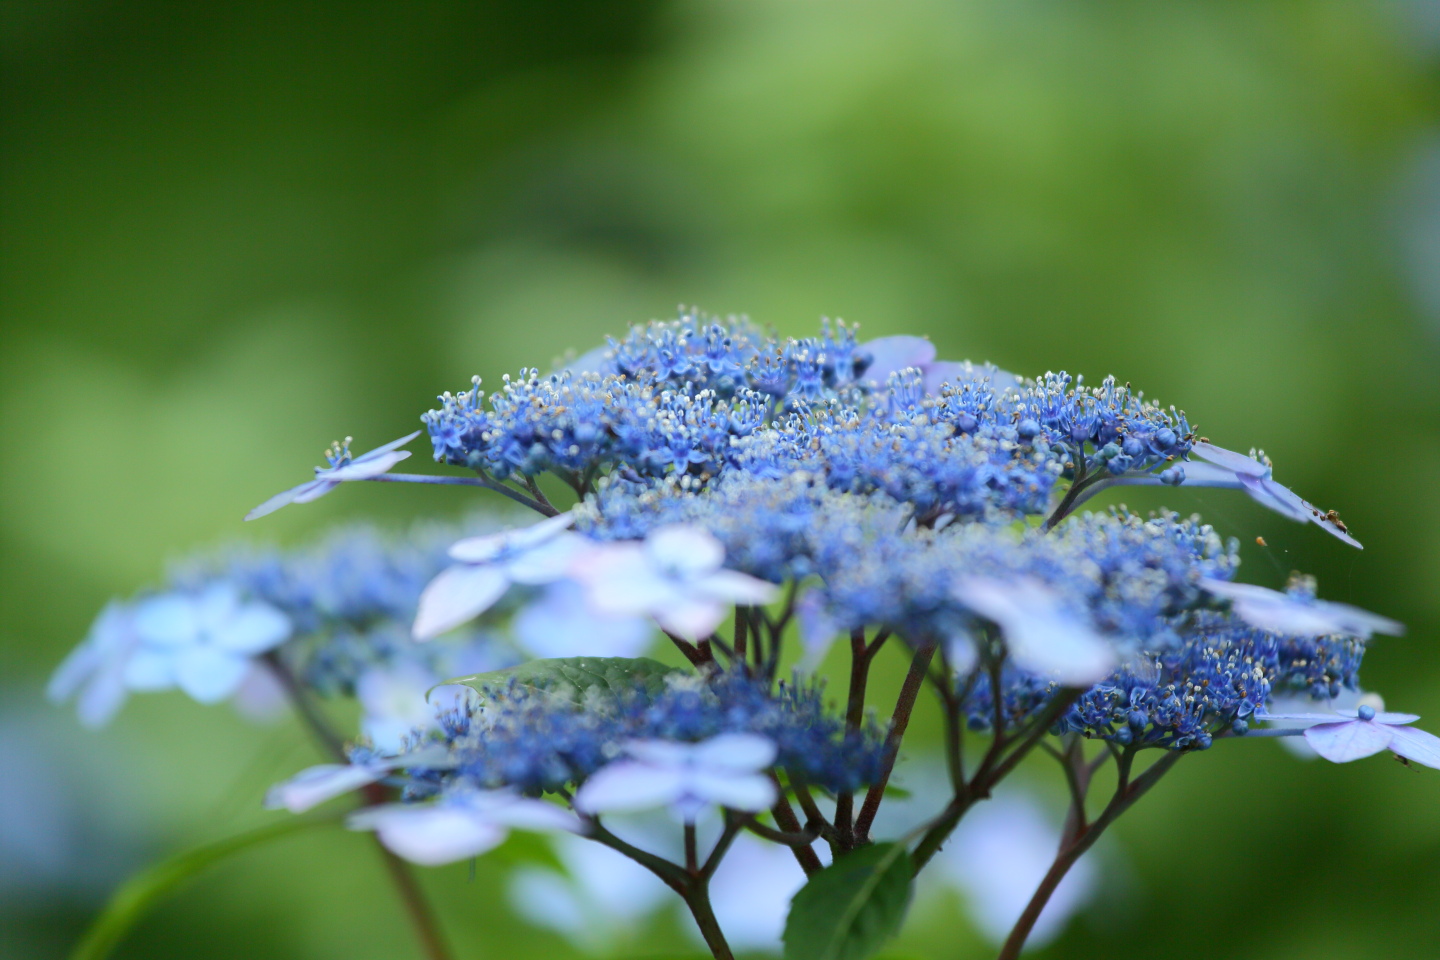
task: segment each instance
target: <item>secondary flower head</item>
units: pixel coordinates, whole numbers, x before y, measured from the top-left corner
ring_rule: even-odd
[[[133,624],[137,642],[125,665],[124,681],[131,690],[162,690],[177,686],[200,703],[215,703],[233,694],[253,666],[253,658],[283,643],[294,629],[288,617],[266,602],[242,599],[237,590],[227,583],[215,583],[196,593],[168,593],[144,600],[135,608]]]
[[[1261,719],[1312,723],[1305,729],[1304,737],[1320,756],[1337,763],[1347,762],[1373,755],[1387,749],[1404,759],[1440,770],[1440,738],[1407,725],[1419,719],[1418,715],[1378,711],[1369,706],[1362,706],[1354,711],[1338,711],[1339,716],[1345,718],[1338,721],[1334,715],[1317,713],[1268,714]]]
[[[420,430],[360,455],[352,456],[349,449],[351,438],[335,443],[325,454],[329,466],[315,468],[315,478],[275,495],[247,513],[244,519],[248,521],[265,516],[291,503],[306,503],[320,498],[345,481],[368,480],[387,472],[398,463],[410,456],[410,452],[397,449],[419,436]]]
[[[670,807],[687,822],[693,822],[707,805],[713,804],[748,812],[759,812],[775,804],[778,794],[773,781],[764,773],[777,759],[777,747],[772,740],[752,734],[723,734],[695,744],[652,740],[634,740],[624,746],[629,759],[615,760],[590,776],[575,795],[575,808],[587,813],[646,810],[661,807]]]
[[[709,636],[724,619],[731,604],[750,605],[768,603],[778,595],[775,585],[724,567],[725,549],[719,540],[698,526],[676,524],[653,529],[642,542],[613,542],[580,556],[571,573],[586,586],[591,603],[597,610],[617,616],[651,615],[666,631],[694,641]]]
[[[575,517],[566,512],[526,527],[491,535],[463,539],[452,545],[448,553],[457,563],[440,573],[421,593],[413,629],[415,639],[427,640],[470,620],[491,607],[515,583],[533,585],[548,584],[563,577],[577,551],[585,545],[584,539],[567,532]]]
[[[445,793],[435,802],[423,804],[393,804],[367,808],[349,816],[346,824],[353,830],[374,830],[383,845],[397,855],[417,864],[434,866],[478,856],[503,842],[511,829],[538,831],[565,830],[582,833],[583,827],[579,819],[559,806],[540,800],[523,797],[510,790],[455,789]]]

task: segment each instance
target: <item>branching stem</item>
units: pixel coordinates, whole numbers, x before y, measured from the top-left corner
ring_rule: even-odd
[[[1017,960],[1034,925],[1064,876],[1110,825],[1152,787],[1182,757],[1182,752],[1171,750],[1154,763],[1142,774],[1131,781],[1127,775],[1123,775],[1111,800],[1094,822],[1082,827],[1066,838],[1054,862],[1019,918],[1002,948],[997,960]],[[1122,755],[1121,774],[1127,774],[1134,755],[1134,750],[1128,750]]]

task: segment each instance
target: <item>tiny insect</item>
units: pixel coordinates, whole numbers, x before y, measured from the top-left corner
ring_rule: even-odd
[[[1348,528],[1340,518],[1337,511],[1331,509],[1324,514],[1323,519],[1333,524],[1342,532],[1348,532]]]
[[[1261,536],[1256,536],[1255,541],[1259,546],[1264,547],[1268,547],[1268,544],[1265,539]]]

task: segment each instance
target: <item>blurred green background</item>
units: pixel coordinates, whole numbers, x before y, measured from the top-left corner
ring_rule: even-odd
[[[1266,514],[1237,493],[1165,491],[1164,503],[1205,516],[1246,543],[1246,579],[1277,586],[1294,567],[1318,574],[1324,594],[1406,620],[1411,635],[1375,644],[1364,675],[1396,707],[1440,718],[1440,136],[1440,5],[1431,0],[1265,0],[1156,3],[1097,0],[918,3],[178,3],[153,0],[6,0],[0,7],[3,78],[0,484],[0,955],[59,957],[120,876],[156,855],[257,822],[263,785],[312,759],[298,729],[258,727],[174,695],[138,697],[104,733],[88,734],[38,691],[106,598],[154,581],[168,557],[230,537],[301,539],[344,517],[452,514],[472,501],[466,490],[356,488],[242,530],[245,509],[302,478],[328,440],[353,433],[361,450],[410,430],[435,393],[550,359],[688,303],[807,334],[824,314],[860,323],[864,334],[928,333],[943,352],[1032,374],[1049,369],[1117,376],[1181,407],[1218,444],[1267,450],[1282,481],[1344,516],[1365,552]],[[1188,761],[1117,829],[1126,875],[1040,957],[1433,958],[1440,934],[1440,777],[1376,759],[1340,768],[1296,761],[1268,742],[1234,744]],[[162,908],[121,952],[125,957],[346,958],[414,955],[367,844],[337,833],[290,840],[219,868]],[[569,946],[508,916],[490,860],[471,883],[462,866],[425,875],[464,958],[570,957]],[[893,955],[944,958],[988,956],[952,902],[917,912]],[[651,957],[685,949],[673,923],[660,922],[619,954]]]

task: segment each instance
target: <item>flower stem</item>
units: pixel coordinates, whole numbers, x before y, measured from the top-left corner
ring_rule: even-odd
[[[384,847],[372,833],[372,839],[380,853],[424,956],[430,960],[451,960],[452,955],[440,929],[438,922],[409,864]],[[349,763],[343,742],[293,674],[273,651],[262,657],[279,681],[289,700],[323,750],[338,762]],[[379,784],[370,784],[362,790],[367,807],[386,802],[385,788]]]
[[[931,643],[916,650],[896,703],[882,758],[880,774],[870,786],[853,831],[857,842],[865,842],[883,798],[884,792],[898,756],[899,749],[920,690],[923,685],[937,646]]]
[[[693,885],[690,891],[684,895],[685,902],[697,924],[703,937],[715,960],[734,960],[734,955],[724,937],[709,901],[707,886],[702,883]]]
[[[1172,750],[1132,781],[1127,782],[1123,775],[1115,793],[1103,812],[1090,825],[1078,827],[1063,845],[1054,862],[1019,918],[1002,948],[996,960],[1017,960],[1032,929],[1063,878],[1084,853],[1097,841],[1106,828],[1148,791],[1182,757],[1182,752]],[[1125,756],[1122,770],[1128,770],[1131,753]]]

